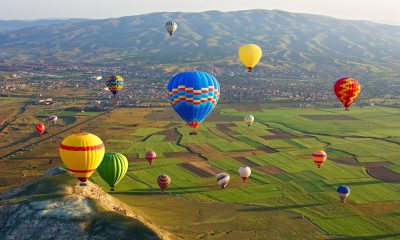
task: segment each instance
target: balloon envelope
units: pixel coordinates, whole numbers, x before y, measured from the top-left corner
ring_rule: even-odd
[[[56,115],[53,115],[49,117],[48,120],[50,123],[55,124],[57,122],[58,118]]]
[[[114,192],[114,188],[118,183],[125,175],[128,169],[128,160],[123,154],[110,152],[111,153],[106,153],[103,158],[103,159],[97,169],[97,171],[104,181],[110,186],[112,192],[113,190]]]
[[[325,151],[321,150],[317,150],[315,151],[314,151],[312,155],[312,159],[313,159],[315,164],[316,164],[319,169],[327,158],[327,155]]]
[[[108,77],[108,79],[106,83],[108,88],[112,93],[114,95],[118,94],[123,88],[124,86],[124,80],[121,76],[117,75],[112,75]]]
[[[361,86],[357,80],[350,78],[342,78],[338,80],[337,80],[335,84],[334,85],[334,91],[337,97],[341,102],[345,109],[348,110],[348,109],[358,96],[361,91]]]
[[[167,21],[169,22],[165,23],[165,27],[166,31],[170,34],[171,37],[172,35],[177,29],[177,23],[173,21]]]
[[[225,173],[222,173],[218,174],[216,178],[217,182],[217,184],[221,186],[221,189],[225,189],[225,188],[228,184],[230,180],[230,178],[229,174]]]
[[[243,64],[244,64],[247,68],[250,73],[251,71],[257,63],[258,63],[262,56],[262,52],[261,48],[257,45],[253,44],[246,44],[241,46],[238,52],[239,58]]]
[[[350,193],[350,189],[349,187],[345,185],[342,185],[337,188],[337,192],[339,196],[340,197],[342,202],[344,202],[346,198],[347,198]]]
[[[149,162],[150,166],[152,163],[156,158],[156,152],[152,151],[147,151],[149,152],[146,152],[145,156],[146,160]]]
[[[37,123],[35,126],[35,128],[38,134],[41,135],[44,133],[45,129],[45,125],[41,123]]]
[[[205,120],[215,107],[219,99],[220,91],[220,87],[218,81],[211,75],[205,72],[183,72],[174,76],[169,82],[167,88],[170,102],[173,108],[182,119],[187,122],[188,125],[195,129]]]
[[[254,116],[252,115],[246,115],[244,118],[244,122],[249,126],[251,126],[254,121]]]
[[[249,176],[250,178],[251,172],[251,171],[250,167],[246,166],[241,166],[238,171],[240,176],[243,180],[244,181],[246,181]]]
[[[77,134],[73,134],[65,138],[62,142],[59,148],[61,158],[66,167],[84,184],[100,164],[104,156],[105,148],[103,143],[101,139],[95,135],[88,133],[79,133]]]
[[[157,178],[157,182],[161,190],[165,190],[171,183],[171,180],[169,176],[167,175],[161,175]]]

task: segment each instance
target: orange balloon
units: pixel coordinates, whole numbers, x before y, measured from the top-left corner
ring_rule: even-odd
[[[45,129],[45,125],[41,123],[37,123],[35,126],[35,128],[39,135],[42,135],[44,133]]]
[[[312,159],[313,159],[315,164],[316,164],[319,169],[327,158],[327,155],[325,151],[321,150],[316,150],[318,151],[314,151],[312,155]]]
[[[341,102],[345,108],[346,112],[350,106],[355,100],[359,94],[361,90],[361,86],[357,80],[350,78],[342,78],[338,80],[337,80],[335,84],[334,85],[334,91],[337,97]]]

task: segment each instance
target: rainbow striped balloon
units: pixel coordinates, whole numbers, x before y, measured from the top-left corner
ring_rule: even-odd
[[[112,93],[114,95],[118,94],[123,88],[124,86],[124,80],[121,76],[117,75],[112,75],[110,76],[109,76],[107,81],[106,82],[108,88]]]
[[[183,72],[174,76],[169,82],[167,88],[170,102],[173,108],[182,119],[187,122],[188,125],[195,129],[205,120],[215,107],[219,99],[220,93],[220,86],[216,78],[205,72]]]
[[[161,190],[163,191],[171,184],[171,180],[169,176],[167,175],[161,175],[157,178],[157,182]]]

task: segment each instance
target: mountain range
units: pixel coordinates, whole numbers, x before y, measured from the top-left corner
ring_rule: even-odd
[[[263,50],[263,57],[260,65],[272,69],[287,69],[299,68],[317,71],[350,71],[355,70],[367,73],[399,74],[400,58],[400,27],[363,21],[341,20],[323,16],[285,12],[276,10],[247,10],[243,11],[226,12],[212,11],[196,13],[168,12],[99,20],[79,20],[48,24],[37,24],[25,28],[20,26],[12,28],[0,21],[0,29],[6,29],[0,35],[0,61],[35,61],[103,63],[121,63],[186,64],[194,62],[213,63],[228,63],[239,64],[236,51],[244,43],[257,43]],[[172,19],[178,23],[178,29],[171,38],[164,30],[164,23]]]

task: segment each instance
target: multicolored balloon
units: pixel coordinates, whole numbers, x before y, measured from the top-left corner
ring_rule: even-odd
[[[249,126],[251,126],[254,121],[255,120],[253,115],[246,115],[244,118],[244,122]]]
[[[76,133],[78,134],[73,134],[65,138],[62,142],[59,148],[61,158],[64,164],[81,182],[81,186],[85,186],[88,179],[100,164],[104,156],[105,150],[104,144],[100,138],[95,135],[88,133]]]
[[[45,125],[41,123],[37,123],[36,125],[35,123],[35,128],[38,134],[41,135],[44,133],[45,129]]]
[[[338,80],[337,80],[335,84],[334,85],[334,91],[338,99],[340,100],[344,107],[346,111],[348,111],[350,106],[355,100],[358,96],[361,91],[361,86],[357,80],[350,78],[342,78]]]
[[[241,46],[238,52],[239,58],[243,64],[247,67],[249,73],[250,72],[251,72],[255,65],[258,63],[262,56],[262,52],[261,48],[257,45],[253,44],[246,44]]]
[[[165,27],[166,31],[170,34],[171,37],[173,34],[177,29],[177,23],[173,21],[167,21],[169,22],[165,23]]]
[[[126,157],[122,154],[120,153],[109,152],[111,153],[106,153],[103,158],[103,159],[97,169],[97,171],[103,180],[110,186],[110,191],[114,191],[115,187],[118,183],[125,175],[128,169],[128,161]]]
[[[342,203],[344,203],[346,199],[349,195],[350,193],[350,189],[349,187],[345,185],[342,185],[337,188],[337,192],[340,198]]]
[[[321,150],[317,150],[315,151],[314,151],[312,155],[312,159],[313,159],[315,164],[316,164],[319,169],[327,158],[327,155],[325,151]]]
[[[155,161],[156,157],[156,152],[152,151],[149,151],[145,153],[145,157],[147,161],[148,161],[151,166],[152,164],[152,162]]]
[[[251,171],[250,167],[246,166],[241,166],[238,171],[240,176],[243,180],[243,182],[247,182],[245,181],[250,177],[251,173]]]
[[[112,93],[114,96],[118,94],[123,88],[124,86],[124,80],[121,76],[117,75],[112,75],[110,76],[109,76],[107,81],[106,82],[108,88]]]
[[[230,180],[230,178],[229,174],[225,173],[222,173],[218,174],[216,178],[218,186],[219,184],[221,188],[221,189],[225,189],[225,188],[228,184]]]
[[[58,119],[59,118],[55,115],[53,115],[49,117],[48,120],[50,123],[55,124],[56,124],[56,123]]]
[[[169,176],[167,175],[161,175],[157,178],[157,182],[161,190],[163,191],[171,184],[171,180]]]
[[[174,76],[169,82],[167,88],[170,102],[173,108],[182,119],[187,122],[188,125],[195,129],[205,120],[215,107],[219,99],[220,93],[220,86],[216,78],[205,72],[183,72]]]

